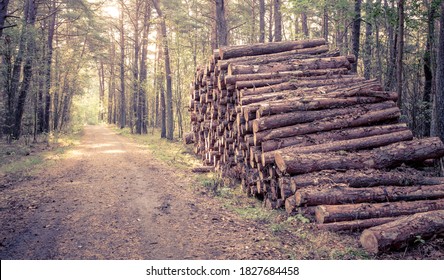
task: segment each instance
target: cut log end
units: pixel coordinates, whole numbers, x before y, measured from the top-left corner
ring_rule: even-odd
[[[362,246],[367,252],[375,254],[379,253],[378,243],[378,239],[375,234],[375,233],[370,230],[364,230],[360,238],[360,242]]]
[[[276,165],[281,172],[285,172],[287,168],[286,163],[281,153],[277,152],[274,154],[275,160]]]
[[[325,220],[325,216],[326,218],[328,215],[328,213],[326,207],[322,205],[315,207],[315,216],[316,220],[319,224],[323,224]],[[296,206],[296,201],[295,204]]]

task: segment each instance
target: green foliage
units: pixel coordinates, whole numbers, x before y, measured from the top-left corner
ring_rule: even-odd
[[[99,100],[97,95],[89,93],[90,94],[78,95],[74,96],[73,104],[72,117],[72,125],[75,129],[84,125],[93,125],[98,124],[99,108]]]

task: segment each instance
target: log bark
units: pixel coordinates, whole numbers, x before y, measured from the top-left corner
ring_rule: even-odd
[[[294,195],[294,193],[291,189],[290,184],[290,178],[284,177],[282,177],[278,179],[278,185],[280,193],[281,198],[285,200],[286,199]]]
[[[411,215],[417,213],[438,210],[444,210],[444,199],[437,200],[413,201],[406,202],[402,201],[398,202],[376,203],[372,204],[368,203],[356,204],[332,205],[326,205],[316,206],[315,213],[316,221],[319,223],[325,223],[345,221],[364,219],[388,217],[394,217],[404,215]]]
[[[279,153],[275,153],[275,161],[278,168],[282,173],[293,174],[299,174],[329,169],[336,170],[359,169],[365,169],[369,168],[380,169],[397,166],[403,163],[423,161],[427,159],[438,158],[444,156],[444,144],[438,137],[431,138],[400,142],[366,152],[346,153],[336,152],[320,153],[305,155],[286,155]]]
[[[273,151],[264,153],[261,156],[262,165],[268,164],[273,162],[276,153],[287,154],[296,154],[294,155],[303,154],[316,153],[340,151],[354,151],[384,146],[402,141],[413,140],[413,133],[409,130],[402,130],[404,131],[394,132],[386,134],[339,141],[334,141],[317,145],[305,146],[302,147],[298,146],[291,146]]]
[[[220,56],[222,60],[238,57],[250,56],[261,55],[283,52],[300,49],[318,47],[326,44],[326,41],[323,39],[314,39],[312,40],[290,41],[285,42],[263,43],[247,45],[239,46],[221,47],[219,50]]]
[[[409,168],[395,170],[385,171],[371,169],[363,170],[348,170],[344,172],[339,172],[331,170],[325,170],[315,173],[309,173],[292,177],[290,181],[291,188],[294,193],[299,189],[319,185],[328,185],[345,184],[349,187],[356,188],[363,188],[377,186],[401,186],[424,185],[435,185],[444,184],[444,177],[431,177],[425,176],[417,170]]]
[[[344,187],[322,188],[324,187],[307,188],[301,189],[296,191],[295,196],[296,206],[313,206],[326,204],[329,205],[344,204],[353,203],[402,201],[406,201],[444,198],[444,185],[433,185],[429,186],[410,186],[406,187],[394,186],[389,186],[365,188],[352,188]]]
[[[285,63],[273,63],[262,65],[229,65],[227,73],[230,75],[250,74],[257,73],[265,73],[287,71],[301,71],[305,70],[328,69],[332,69],[345,68],[350,69],[350,63],[349,59],[345,56],[339,56],[341,57],[322,58],[295,60],[289,61]]]
[[[361,138],[367,136],[381,135],[401,131],[408,130],[406,123],[399,123],[399,124],[353,128],[330,131],[285,138],[281,138],[265,141],[261,143],[263,153],[291,146],[306,146],[317,145],[329,142],[330,141],[337,141]],[[274,153],[273,155],[273,161],[274,159]]]
[[[366,81],[355,82],[350,85],[342,82],[337,84],[334,86],[326,87],[326,86],[314,89],[311,89],[313,96],[320,97],[328,93],[333,92],[339,94],[336,96],[377,96],[376,93],[382,91],[381,83],[374,79]],[[239,90],[239,96],[242,97],[250,95],[255,95],[298,89],[290,81],[285,83],[267,86],[257,88],[243,89]],[[339,68],[341,69],[325,70],[310,70],[309,73],[326,71],[325,79],[341,79],[341,77],[345,79],[350,78],[355,78],[355,75],[338,75],[347,70],[345,68]],[[303,77],[307,80],[323,80],[324,74],[319,76],[315,76]],[[366,94],[371,91],[371,94]]]
[[[321,110],[298,111],[263,117],[258,119],[253,120],[253,132],[256,133],[260,131],[288,126],[298,124],[311,122],[322,119],[338,116],[351,115],[349,114],[361,115],[373,111],[381,110],[395,107],[397,105],[392,101],[383,102],[374,104],[362,104],[350,106],[342,108],[325,109]]]
[[[241,96],[239,103],[243,106],[264,101],[272,101],[281,100],[281,102],[285,99],[301,97],[307,98],[322,97],[326,98],[341,97],[346,97],[347,93],[337,92],[329,93],[341,86],[355,84],[361,81],[361,78],[342,78],[340,79],[310,80],[297,80],[280,84],[280,89],[285,89],[285,90],[260,94],[250,94]],[[321,88],[319,93],[313,90],[315,88]],[[251,81],[247,81],[244,85],[251,85]]]
[[[326,45],[322,45],[317,47],[309,48],[299,49],[283,52],[269,54],[265,55],[261,55],[241,57],[223,60],[218,60],[217,66],[219,71],[227,70],[230,64],[247,64],[251,63],[258,64],[266,64],[276,62],[286,61],[296,59],[302,59],[313,58],[314,56],[318,56],[322,54],[323,57],[339,56],[339,51],[335,50],[329,52],[329,47]]]
[[[385,121],[397,119],[400,115],[400,110],[396,107],[367,113],[359,116],[355,115],[349,115],[323,119],[312,123],[300,124],[289,126],[271,130],[266,130],[254,133],[254,141],[255,145],[258,145],[264,141],[280,138],[284,138],[301,135],[334,130],[339,129],[372,125]]]
[[[249,82],[256,87],[260,87],[256,84],[261,81],[266,85],[266,80],[281,79],[282,83],[289,81],[288,86],[292,86],[293,88],[304,86],[304,82],[309,82],[308,86],[317,86],[330,84],[351,83],[366,80],[360,77],[353,76],[350,78],[324,79],[304,79],[302,78],[310,77],[323,76],[328,73],[333,74],[338,74],[345,73],[344,68],[333,72],[333,73],[328,69],[314,70],[292,71],[269,72],[265,73],[258,73],[234,75],[227,75],[223,77],[226,85],[235,84],[237,89],[252,88],[248,82]]]
[[[406,216],[402,216],[398,217],[391,217],[377,218],[361,220],[345,221],[341,222],[337,222],[322,224],[317,224],[317,228],[321,230],[336,231],[355,231],[364,229],[380,225],[394,221],[401,218]]]
[[[191,172],[196,173],[205,173],[214,172],[214,167],[212,166],[204,166],[202,167],[196,167],[191,169]]]
[[[295,213],[297,210],[296,203],[294,197],[295,196],[289,196],[285,201],[285,209],[286,213],[290,215]]]
[[[360,242],[362,246],[366,251],[377,254],[391,249],[398,250],[406,246],[410,243],[416,240],[418,236],[422,239],[426,239],[433,236],[444,232],[444,210],[438,210],[416,214],[398,219],[394,221],[370,228],[363,231],[360,238]]]
[[[259,109],[256,113],[256,119],[272,115],[281,114],[297,111],[301,111],[337,108],[350,106],[359,104],[363,104],[376,103],[389,100],[396,101],[397,99],[397,94],[395,93],[388,92],[386,97],[360,97],[360,96],[344,98],[304,98],[281,101],[271,102],[262,104]]]
[[[278,209],[284,206],[284,201],[281,199],[273,200],[269,198],[266,198],[264,201],[264,208],[270,210]]]

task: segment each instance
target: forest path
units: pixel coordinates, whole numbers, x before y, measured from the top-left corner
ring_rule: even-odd
[[[242,220],[221,206],[216,199],[194,192],[188,187],[193,183],[185,171],[179,171],[155,159],[148,150],[103,126],[86,126],[80,145],[69,151],[66,157],[29,180],[0,190],[0,217],[2,225],[0,229],[0,259],[266,259],[283,257],[273,248],[266,232],[259,223]]]

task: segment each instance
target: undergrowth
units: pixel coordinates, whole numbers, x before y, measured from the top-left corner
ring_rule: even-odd
[[[29,141],[25,138],[10,143],[0,140],[0,175],[11,177],[23,175],[31,175],[50,162],[50,160],[58,158],[65,153],[67,149],[79,143],[82,132],[83,131],[79,130],[74,133],[53,135],[55,134],[38,136],[34,141]]]

